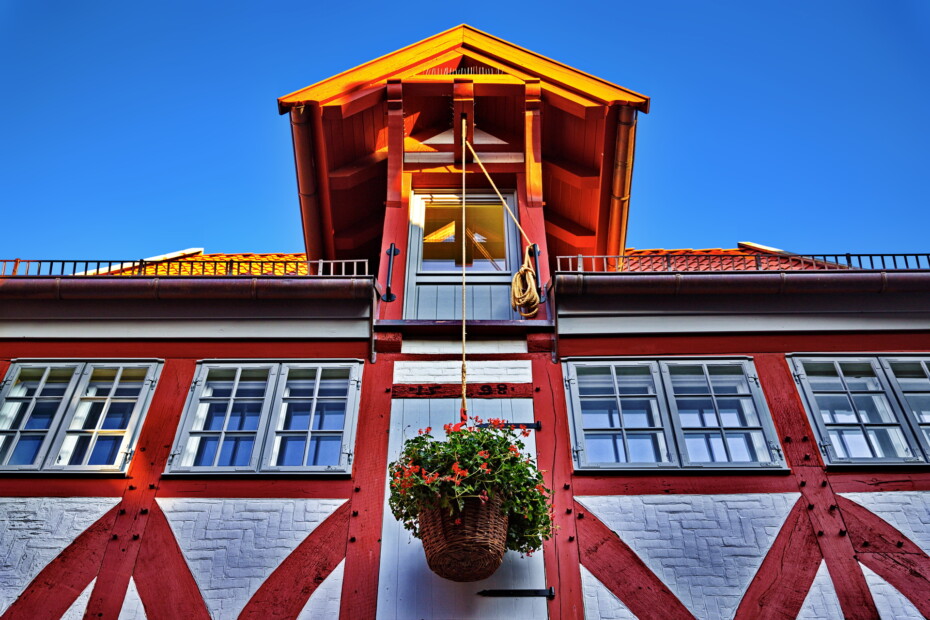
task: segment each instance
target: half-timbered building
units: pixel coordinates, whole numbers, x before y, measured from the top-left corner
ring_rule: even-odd
[[[464,25],[460,26],[278,99],[279,110],[291,123],[305,252],[290,254],[211,254],[197,248],[139,261],[0,261],[0,612],[3,618],[552,618],[917,618],[930,616],[930,269],[927,255],[799,255],[748,242],[731,249],[648,250],[626,247],[637,118],[649,111],[649,98]],[[494,576],[476,583],[449,582],[429,572],[421,548],[386,508],[386,470],[406,436],[458,420],[463,319],[466,327],[469,410],[527,425],[532,450],[551,490],[556,534],[532,558],[510,553]],[[536,275],[540,300],[536,316],[526,317],[511,306],[511,278],[526,263]]]

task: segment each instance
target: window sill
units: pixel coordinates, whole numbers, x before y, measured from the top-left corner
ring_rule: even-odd
[[[59,470],[51,471],[46,470],[24,471],[14,471],[0,470],[0,478],[40,478],[63,479],[74,478],[111,479],[132,479],[123,471],[103,471],[101,472],[84,470],[76,471],[63,471]]]
[[[788,466],[775,467],[688,467],[650,468],[646,467],[634,468],[595,468],[591,467],[581,468],[576,466],[573,471],[573,475],[584,476],[666,476],[699,475],[718,476],[726,474],[741,475],[770,475],[781,476],[790,474],[792,470]]]
[[[228,480],[255,480],[288,479],[325,480],[351,480],[351,473],[346,471],[323,472],[325,471],[301,472],[208,472],[199,471],[197,472],[165,472],[160,478],[168,480],[190,480],[194,479],[211,480],[223,479]]]

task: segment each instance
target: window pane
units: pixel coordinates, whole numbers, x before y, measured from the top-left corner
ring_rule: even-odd
[[[906,400],[912,413],[914,414],[920,423],[930,423],[930,394],[907,394]]]
[[[340,401],[318,401],[315,414],[313,420],[313,430],[342,430],[344,427],[345,419],[346,401],[338,400]]]
[[[722,398],[717,400],[717,403],[723,426],[728,427],[759,426],[760,423],[751,398]]]
[[[222,430],[224,427],[228,402],[224,401],[223,402],[201,403],[198,406],[194,421],[192,427],[195,430],[208,430],[213,431]]]
[[[190,439],[181,465],[188,466],[212,466],[214,461],[219,443],[219,438],[214,436],[207,436],[203,437],[195,437]]]
[[[426,204],[423,234],[422,269],[426,271],[441,271],[460,270],[462,266],[462,233],[466,240],[466,268],[471,271],[498,272],[508,272],[506,257],[506,240],[503,209],[502,205],[466,205],[464,232],[462,224],[462,209],[460,205]]]
[[[867,430],[872,444],[877,452],[877,456],[883,458],[901,458],[911,456],[911,452],[903,435],[900,428],[872,428]]]
[[[312,408],[312,401],[291,401],[286,404],[283,416],[279,425],[280,430],[309,430]]]
[[[247,401],[235,400],[232,405],[229,416],[229,421],[227,426],[227,430],[234,431],[252,431],[257,430],[261,414],[263,402],[259,401]]]
[[[117,397],[129,398],[138,396],[140,392],[147,373],[148,369],[144,368],[124,368],[118,385],[113,395]]]
[[[583,425],[585,429],[592,428],[616,428],[620,426],[619,413],[615,399],[582,399],[581,404]]]
[[[622,441],[622,435],[618,434],[585,434],[585,447],[587,455],[587,461],[593,463],[621,463],[626,462],[625,454]]]
[[[691,398],[687,399],[677,398],[676,402],[682,427],[718,426],[712,398]]]
[[[72,376],[74,372],[74,368],[52,368],[49,373],[44,386],[41,392],[41,396],[46,397],[59,397],[63,396],[70,382]]]
[[[245,369],[240,373],[239,383],[236,392],[236,398],[259,398],[264,397],[269,371],[269,369]]]
[[[119,449],[124,437],[120,436],[98,436],[87,465],[107,465],[111,466],[116,464],[119,453]]]
[[[59,456],[57,460],[58,464],[73,465],[82,465],[91,439],[91,434],[79,434],[81,435],[69,434],[63,443]]]
[[[35,461],[44,438],[44,436],[30,435],[21,435],[15,447],[7,465],[32,465]]]
[[[686,366],[685,365],[670,365],[669,368],[673,390],[677,394],[709,394],[709,390],[702,366]]]
[[[629,398],[624,398],[620,400],[623,419],[623,425],[625,428],[648,427],[653,427],[660,426],[655,399]]]
[[[661,433],[629,433],[627,436],[627,442],[629,449],[631,463],[649,463],[668,462],[668,455],[665,446],[664,438]]]
[[[276,465],[281,466],[301,466],[303,463],[306,441],[306,437],[279,437],[278,440]]]
[[[693,462],[727,462],[727,459],[722,437],[717,433],[685,433],[685,441],[689,460]]]
[[[14,436],[8,435],[0,435],[0,464],[3,464],[5,462],[7,455],[14,440]]]
[[[92,397],[107,397],[110,393],[118,371],[118,368],[98,368],[93,369],[91,377],[85,389],[84,395]]]
[[[0,408],[0,429],[20,429],[31,401],[19,401],[7,400]]]
[[[115,402],[111,402],[105,418],[101,428],[107,430],[122,430],[128,427],[135,404],[134,402],[128,402],[119,401]]]
[[[215,398],[231,396],[236,373],[235,369],[229,368],[215,368],[209,370],[202,397],[213,397]]]
[[[760,431],[733,433],[729,431],[726,435],[727,444],[730,452],[732,462],[770,462],[771,458],[762,434]]]
[[[829,432],[831,442],[837,454],[841,458],[874,458],[861,429],[856,428],[854,429],[834,429]]]
[[[890,405],[884,395],[875,394],[871,395],[853,395],[854,402],[863,422],[868,423],[885,423],[896,422],[895,418]]]
[[[75,430],[83,429],[84,430],[91,430],[96,429],[102,412],[106,402],[104,401],[83,401],[79,403],[70,425],[70,429]]]
[[[347,368],[339,368],[337,369],[329,368],[322,370],[318,397],[333,397],[342,398],[346,397],[348,390],[348,383],[351,371]]]
[[[340,464],[341,448],[341,436],[319,436],[310,438],[310,450],[308,456],[308,466],[334,466]]]
[[[824,423],[857,423],[858,419],[853,410],[847,395],[827,395],[819,394],[814,397]]]
[[[930,391],[930,381],[927,376],[921,363],[916,362],[895,362],[890,364],[893,373],[901,389],[905,391]]]
[[[839,391],[845,390],[832,362],[804,362],[803,365],[807,380],[812,390]]]
[[[583,396],[590,395],[612,395],[614,392],[614,384],[609,367],[599,367],[581,366],[576,368],[576,371],[579,395]],[[621,370],[619,367],[617,370],[618,376]]]
[[[852,391],[882,391],[882,387],[870,363],[864,362],[848,362],[839,364],[846,380],[848,389]]]
[[[20,371],[7,397],[31,397],[35,395],[42,378],[45,372],[45,368],[23,368]]]
[[[226,436],[223,442],[217,464],[219,466],[230,466],[241,467],[250,465],[252,452],[254,445],[254,437],[234,437]]]
[[[289,369],[284,393],[284,397],[313,397],[315,388],[316,376],[316,369]]]
[[[59,406],[59,401],[37,401],[28,420],[23,428],[27,430],[48,430]]]
[[[615,368],[620,395],[652,395],[656,393],[655,384],[650,367],[646,366],[619,366]]]
[[[708,372],[713,389],[715,394],[749,394],[750,390],[749,383],[742,366],[728,365],[708,365]]]

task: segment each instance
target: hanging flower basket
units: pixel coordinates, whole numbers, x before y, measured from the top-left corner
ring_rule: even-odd
[[[433,438],[430,428],[421,429],[417,436],[407,441],[399,459],[390,465],[391,478],[389,503],[394,516],[423,543],[428,565],[438,576],[455,581],[475,581],[487,578],[499,567],[507,549],[530,555],[551,536],[552,528],[548,489],[544,486],[542,475],[531,458],[527,457],[520,436],[530,435],[525,428],[514,429],[502,420],[491,419],[483,429],[481,419],[471,418],[471,422],[446,425],[447,438],[444,442]]]

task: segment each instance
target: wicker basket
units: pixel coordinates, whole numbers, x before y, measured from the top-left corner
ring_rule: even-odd
[[[419,516],[419,531],[429,568],[439,576],[457,582],[470,582],[484,579],[492,575],[501,564],[506,548],[508,517],[501,509],[502,499],[498,493],[483,505],[478,499],[466,499],[462,512],[449,515],[449,511],[438,509],[422,510]],[[456,519],[461,519],[461,524],[455,524]]]

